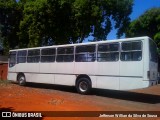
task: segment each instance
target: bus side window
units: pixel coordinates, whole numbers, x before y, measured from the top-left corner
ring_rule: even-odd
[[[96,49],[95,45],[81,45],[83,46],[78,46],[76,47],[75,60],[77,62],[94,62],[96,58]]]
[[[26,50],[21,50],[23,51],[18,51],[17,58],[17,63],[25,63],[26,62],[26,58],[27,52]]]
[[[98,46],[97,61],[100,62],[114,61],[118,61],[119,59],[119,43],[108,43],[106,44],[99,44]]]
[[[45,48],[41,50],[41,62],[54,62],[55,60],[55,55],[56,51],[55,48]]]
[[[122,42],[121,46],[122,44],[121,56],[121,60],[124,61],[141,61],[142,57],[142,42],[140,41],[136,41],[132,42]]]
[[[59,47],[57,50],[57,54],[56,61],[59,62],[73,62],[74,60],[74,47]]]
[[[28,50],[27,62],[30,63],[38,63],[40,60],[40,49],[34,49],[32,50]]]

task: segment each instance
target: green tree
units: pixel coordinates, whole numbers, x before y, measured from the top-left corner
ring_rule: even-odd
[[[159,49],[159,54],[160,52],[160,8],[153,8],[149,10],[148,10],[142,15],[137,19],[131,22],[129,26],[127,31],[126,32],[126,37],[133,37],[144,36],[148,36],[154,39],[157,44],[157,45]]]
[[[3,48],[5,49],[5,53],[8,53],[8,50],[11,49],[15,48],[18,44],[19,37],[18,37],[17,33],[19,30],[19,25],[22,14],[21,10],[19,6],[16,1],[17,0],[0,0],[0,36],[1,38],[0,42],[4,43],[3,44]]]
[[[117,30],[118,28],[117,37],[122,36],[126,29],[126,26],[129,24],[130,20],[129,16],[132,11],[133,0],[120,0],[122,1],[114,0],[103,0],[99,1],[95,0],[36,0],[27,2],[24,0],[26,2],[24,6],[23,13],[23,18],[20,23],[20,32],[18,33],[20,40],[19,47],[24,47],[29,46],[29,47],[45,45],[58,44],[74,43],[78,41],[79,42],[83,42],[84,38],[88,37],[91,33],[95,38],[95,40],[99,40],[106,39],[108,34],[114,26]]]

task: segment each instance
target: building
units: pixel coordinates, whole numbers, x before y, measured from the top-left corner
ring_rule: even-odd
[[[8,57],[6,56],[0,56],[0,80],[7,80],[8,64]]]

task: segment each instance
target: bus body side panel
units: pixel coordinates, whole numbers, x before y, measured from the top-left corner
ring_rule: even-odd
[[[143,86],[143,81],[142,83],[143,77],[143,60],[139,61],[121,61],[120,64],[120,90],[124,90],[135,89],[142,88]]]
[[[16,71],[17,73],[22,72],[23,73],[30,72],[30,70],[28,70],[28,65],[32,63],[17,63],[16,66]],[[30,69],[32,69],[31,67]]]
[[[8,72],[7,79],[9,80],[16,81],[17,76],[16,69],[16,63],[13,67],[9,67],[9,63],[8,66]]]
[[[149,86],[152,86],[157,84],[158,80],[158,64],[154,62],[150,61],[149,64],[149,69],[150,75]]]
[[[54,84],[55,83],[54,79],[56,71],[56,66],[55,62],[47,63],[42,63],[41,61],[40,66],[40,73],[39,71],[40,75],[37,77],[39,77],[39,81],[42,83],[47,83]]]
[[[71,86],[75,85],[75,81],[76,77],[73,73],[74,73],[74,62],[56,62],[56,69],[55,80],[55,84],[63,85],[67,85]]]
[[[96,88],[96,75],[95,77],[96,74],[97,62],[75,62],[75,67],[74,74],[78,75],[76,76],[80,75],[85,74],[83,75],[88,75],[90,77],[92,84],[92,88]],[[74,84],[75,86],[75,81]]]
[[[143,50],[143,60],[144,58],[143,63],[144,63],[143,72],[143,85],[142,85],[145,89],[145,87],[149,87],[150,85],[149,78],[148,78],[149,64],[150,59],[149,58],[149,40],[147,37],[143,42],[143,47],[144,45]]]
[[[40,83],[53,84],[51,83],[54,78],[54,75],[50,74],[43,74],[37,73],[39,74],[31,73],[25,73],[26,80],[27,82]]]
[[[15,79],[17,79],[18,72],[19,73],[24,73],[27,83],[29,79],[27,79],[26,72],[30,71],[28,69],[28,64],[30,63],[17,63],[16,66],[16,72]],[[31,67],[30,69],[32,69]]]
[[[37,80],[37,79],[39,72],[39,63],[28,63],[25,65],[27,65],[25,70],[24,73],[26,78],[26,82],[35,82],[40,80]],[[16,72],[20,72],[22,71],[18,71]],[[22,69],[21,68],[21,70],[22,70]]]
[[[158,64],[154,62],[150,61],[149,64],[150,78],[150,80],[155,80],[156,82],[157,79],[158,70],[157,72],[158,69]]]
[[[9,64],[8,67],[8,72],[16,72],[16,68],[17,64],[13,65],[15,66],[9,67]]]
[[[17,81],[17,78],[16,80],[17,76],[17,73],[13,72],[9,72],[8,70],[7,80],[8,78],[8,80]]]
[[[144,61],[143,59],[144,64],[143,75],[143,79],[144,81],[148,81],[149,80],[148,75],[148,73],[147,73],[149,70],[149,39],[145,39],[143,43],[144,44],[143,53],[143,57]],[[148,83],[148,85],[149,85],[149,84]]]
[[[98,69],[97,67],[97,88],[108,89],[120,90],[119,89],[119,61],[115,61],[117,62],[98,62],[97,65]]]
[[[137,89],[144,88],[144,85],[143,78],[141,78],[135,77],[137,78],[131,77],[120,77],[120,90],[128,90]]]

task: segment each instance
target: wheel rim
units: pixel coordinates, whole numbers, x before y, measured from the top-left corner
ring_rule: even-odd
[[[85,92],[88,90],[88,85],[85,81],[81,81],[83,82],[80,82],[79,87],[80,91]]]
[[[21,85],[25,83],[25,79],[24,76],[21,76],[19,80],[19,84],[21,84]]]

